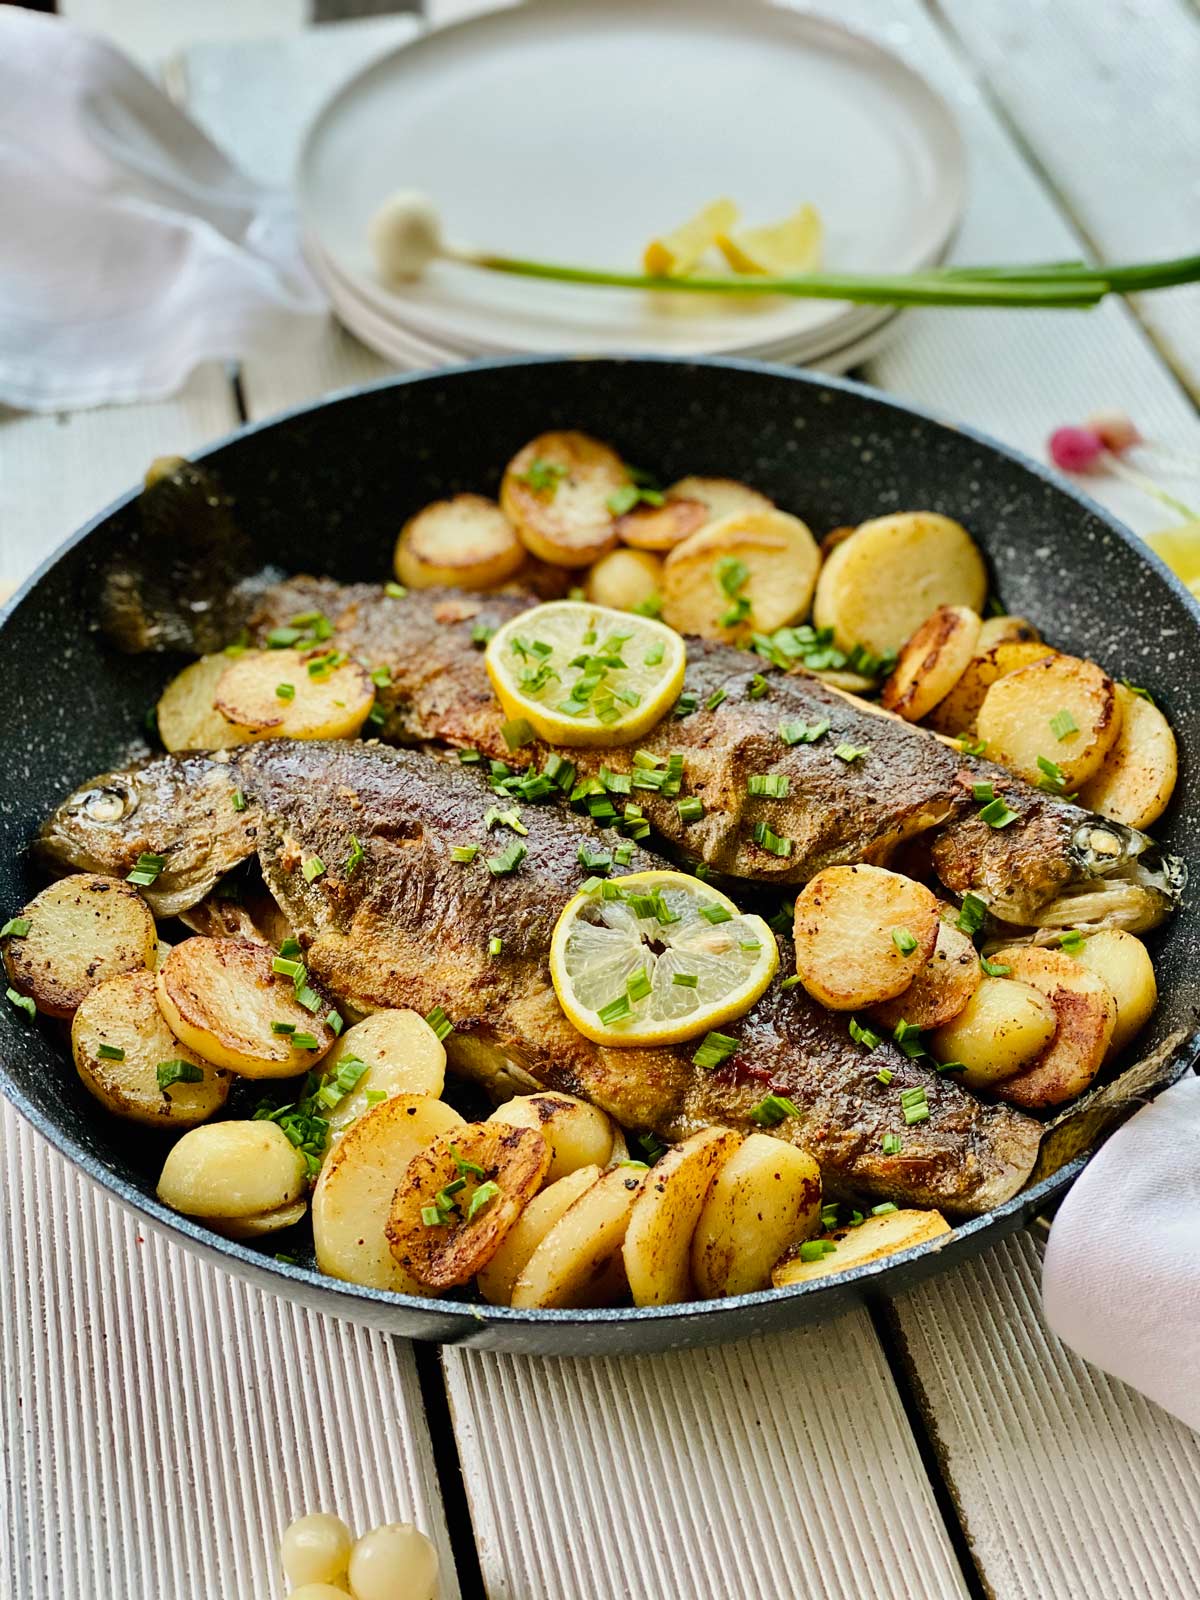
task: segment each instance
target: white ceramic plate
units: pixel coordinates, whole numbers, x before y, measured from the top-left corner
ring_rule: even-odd
[[[750,0],[534,0],[431,33],[394,51],[354,78],[319,112],[302,146],[296,185],[307,231],[341,273],[385,319],[403,322],[418,335],[471,352],[652,349],[670,353],[737,352],[840,341],[835,324],[862,311],[836,302],[667,297],[514,279],[441,263],[401,296],[376,284],[365,231],[374,208],[395,188],[421,188],[435,199],[449,235],[505,253],[622,269],[637,266],[645,243],[718,194],[735,196],[748,223],[777,219],[811,200],[825,217],[828,265],[854,271],[909,271],[938,259],[959,220],[964,189],[962,148],[952,115],[923,79],[878,45],[826,20]]]

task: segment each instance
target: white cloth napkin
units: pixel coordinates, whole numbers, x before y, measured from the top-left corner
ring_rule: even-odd
[[[170,100],[118,51],[61,21],[0,4],[0,402],[25,409],[52,410],[164,397],[178,388],[197,364],[210,359],[239,359],[317,334],[327,314],[325,297],[304,263],[289,197],[248,180]]]
[[[1044,1309],[1051,1329],[1080,1356],[1136,1388],[1196,1430],[1200,1430],[1200,1078],[1191,1075],[1157,1096],[1105,1143],[1070,1190],[1053,1223],[1042,1273]]]

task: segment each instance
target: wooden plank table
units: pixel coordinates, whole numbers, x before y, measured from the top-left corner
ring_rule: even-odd
[[[707,1352],[584,1363],[421,1349],[296,1309],[191,1259],[92,1191],[9,1112],[3,1114],[2,1392],[0,1566],[20,1600],[265,1600],[281,1592],[270,1548],[287,1516],[323,1503],[357,1522],[413,1517],[440,1542],[446,1593],[506,1600],[724,1600],[735,1596],[902,1600],[988,1594],[1008,1600],[1200,1597],[1200,1534],[1194,1512],[1200,1439],[1128,1389],[1074,1359],[1044,1330],[1037,1303],[1038,1243],[1024,1234],[912,1293],[817,1329]],[[960,260],[1146,254],[1194,244],[1181,220],[1196,197],[1194,92],[1200,16],[1185,0],[1148,0],[1106,8],[1041,0],[829,0],[825,7],[905,53],[950,99],[968,142],[973,197],[957,250]],[[1105,404],[1124,405],[1153,437],[1198,454],[1196,291],[1182,290],[1135,305],[1108,303],[1093,313],[910,312],[864,377],[1039,454],[1048,429]],[[173,402],[51,418],[0,416],[0,571],[20,576],[160,451],[190,449],[236,424],[386,371],[383,363],[333,326],[316,353],[247,364],[237,389],[223,370],[201,370]],[[315,57],[309,39],[191,50],[168,76],[174,90],[251,171],[283,179],[299,125],[326,87],[414,24],[398,17],[328,30]],[[124,32],[126,48],[162,43],[162,10],[139,0],[70,0],[68,12]],[[1100,478],[1095,495],[1142,532],[1163,515],[1124,483]],[[176,1352],[169,1383],[141,1353],[155,1345]],[[212,3],[201,10],[205,37],[220,37]],[[466,8],[441,0],[434,20]]]

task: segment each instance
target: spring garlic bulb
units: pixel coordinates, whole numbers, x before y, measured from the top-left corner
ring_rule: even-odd
[[[394,1523],[375,1528],[358,1540],[351,1555],[349,1569],[351,1591],[356,1600],[436,1600],[438,1585],[438,1558],[432,1542],[413,1525]]]
[[[380,277],[386,283],[408,282],[419,278],[427,267],[444,252],[439,217],[429,197],[416,190],[401,190],[393,193],[375,211],[368,225],[368,236]]]

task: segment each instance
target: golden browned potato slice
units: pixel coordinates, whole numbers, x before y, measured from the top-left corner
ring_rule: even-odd
[[[256,1238],[294,1226],[302,1221],[307,1211],[307,1200],[299,1199],[282,1206],[247,1217],[219,1219],[211,1219],[211,1224],[215,1231],[236,1239]]]
[[[206,1121],[225,1104],[230,1085],[230,1074],[190,1051],[175,1038],[158,1009],[154,974],[144,969],[110,978],[86,994],[74,1016],[71,1033],[73,1059],[84,1086],[111,1112],[137,1122],[172,1130],[186,1129]],[[177,1061],[188,1069],[185,1077],[177,1076]],[[158,1070],[164,1068],[161,1085]]]
[[[502,482],[500,504],[527,550],[552,565],[571,567],[587,566],[614,547],[617,537],[614,512],[608,501],[629,484],[628,470],[614,450],[585,434],[570,431],[543,434],[530,442],[509,463]]]
[[[135,886],[113,878],[89,874],[74,874],[55,882],[42,891],[13,919],[14,931],[3,939],[4,962],[10,985],[21,994],[31,997],[41,1012],[68,1019],[90,991],[117,974],[154,967],[157,955],[157,936],[153,916]]]
[[[1014,642],[1039,642],[1040,637],[1037,629],[1027,619],[1010,615],[987,617],[982,623],[976,649],[977,655],[984,655],[998,644]]]
[[[934,952],[902,994],[873,1008],[871,1015],[891,1029],[902,1021],[921,1029],[940,1028],[962,1012],[980,985],[982,974],[979,958],[972,940],[951,923],[941,919],[938,926]]]
[[[620,1261],[622,1245],[632,1211],[648,1173],[632,1166],[611,1168],[582,1193],[536,1247],[513,1284],[510,1304],[523,1309],[584,1307],[609,1303],[614,1293],[614,1264]]]
[[[1079,802],[1087,808],[1133,828],[1146,829],[1162,815],[1174,791],[1178,769],[1175,735],[1165,717],[1152,703],[1118,683],[1115,689],[1120,710],[1120,730],[1098,771],[1079,792]]]
[[[306,1178],[305,1160],[277,1123],[268,1120],[218,1122],[191,1129],[175,1144],[167,1156],[156,1191],[163,1203],[186,1215],[209,1219],[236,1219],[256,1216],[293,1203],[304,1194]]]
[[[582,1166],[547,1186],[527,1204],[491,1259],[478,1275],[478,1287],[485,1300],[494,1305],[508,1304],[516,1281],[532,1254],[575,1201],[599,1179],[602,1170],[597,1166]]]
[[[526,1205],[539,1190],[552,1161],[549,1142],[536,1129],[487,1122],[470,1124],[417,1153],[397,1188],[387,1224],[388,1243],[398,1264],[422,1283],[439,1290],[467,1282],[488,1263]]]
[[[335,1076],[346,1063],[356,1060],[366,1063],[367,1069],[352,1089],[328,1114],[330,1141],[338,1139],[382,1095],[441,1095],[444,1084],[446,1057],[445,1048],[428,1022],[413,1010],[401,1009],[377,1012],[346,1030],[336,1041],[322,1062],[325,1077]]]
[[[175,1036],[205,1059],[249,1078],[294,1077],[320,1061],[334,1043],[335,1035],[325,1019],[331,1008],[306,983],[298,990],[289,976],[274,970],[272,950],[262,945],[240,940],[193,938],[173,947],[156,978],[158,1006]],[[299,996],[312,997],[318,1009],[300,1003]]]
[[[1051,1002],[1036,988],[1008,977],[984,976],[960,1013],[932,1034],[929,1043],[932,1055],[942,1063],[958,1062],[965,1069],[955,1078],[974,1091],[987,1091],[1034,1060],[1053,1039],[1058,1019]],[[1004,965],[1001,956],[994,959]]]
[[[773,1274],[774,1286],[781,1288],[855,1268],[882,1257],[910,1249],[951,1232],[949,1225],[937,1211],[898,1210],[879,1216],[869,1216],[857,1227],[842,1227],[826,1233],[821,1241],[812,1241],[810,1260],[799,1254],[779,1263]],[[833,1244],[834,1250],[818,1255],[815,1250],[818,1243]]]
[[[691,1242],[692,1277],[700,1297],[711,1298],[753,1292],[770,1286],[772,1268],[791,1245],[815,1231],[820,1224],[822,1191],[819,1166],[808,1153],[780,1139],[757,1133],[749,1135],[724,1163],[703,1206]]]
[[[1149,954],[1141,940],[1124,930],[1103,929],[1085,940],[1075,959],[1100,979],[1113,996],[1117,1009],[1116,1020],[1108,1052],[1109,1059],[1123,1051],[1150,1018],[1157,1002],[1156,978]]]
[[[312,1224],[317,1263],[322,1272],[355,1284],[409,1294],[429,1293],[391,1254],[386,1231],[393,1197],[413,1158],[429,1144],[466,1126],[463,1118],[444,1102],[429,1096],[399,1094],[373,1106],[345,1132],[324,1162],[312,1199]]]
[[[168,752],[229,748],[247,741],[251,736],[249,731],[232,723],[217,711],[214,704],[217,684],[230,664],[231,658],[222,652],[204,657],[185,668],[171,682],[161,696],[157,708],[157,723],[162,742]]]
[[[977,716],[978,737],[986,743],[988,758],[1014,771],[1028,782],[1046,787],[1053,780],[1061,790],[1073,791],[1098,772],[1120,732],[1121,710],[1113,681],[1095,663],[1066,655],[1056,655],[1004,675],[989,688]]]
[[[820,563],[819,552],[809,528],[799,519],[777,510],[735,512],[705,527],[671,551],[663,564],[663,619],[682,633],[734,641],[747,638],[755,631],[769,632],[807,616]]]
[[[812,878],[795,900],[796,969],[804,987],[816,999],[833,1010],[851,1010],[890,999],[904,992],[934,953],[938,936],[940,904],[932,893],[916,881],[875,865],[829,867]]]
[[[899,649],[939,605],[962,606],[981,612],[987,591],[987,574],[981,555],[965,529],[952,519],[932,512],[906,512],[880,517],[861,524],[852,536],[834,549],[817,582],[813,619],[818,628],[832,627],[836,644],[846,651],[860,643],[876,655]]]
[[[664,501],[662,505],[641,505],[617,519],[617,534],[624,544],[647,551],[662,552],[668,551],[696,532],[712,519],[703,502],[676,499]]]
[[[546,1184],[553,1184],[579,1167],[595,1165],[601,1169],[608,1165],[612,1154],[614,1125],[603,1111],[583,1101],[559,1092],[545,1092],[515,1097],[498,1106],[487,1120],[491,1123],[534,1128],[543,1134],[551,1149],[551,1162],[545,1177]]]
[[[695,1297],[691,1271],[691,1239],[717,1176],[741,1143],[741,1136],[726,1128],[706,1127],[667,1151],[647,1175],[645,1184],[635,1203],[622,1246],[625,1269],[635,1305],[677,1304]]]
[[[1004,641],[993,645],[985,652],[978,650],[952,689],[933,709],[928,718],[928,726],[944,735],[957,737],[974,732],[977,717],[988,690],[995,681],[1010,672],[1057,654],[1051,647],[1036,641]]]
[[[593,603],[625,611],[633,611],[640,606],[661,607],[662,562],[650,551],[618,548],[603,556],[588,572],[585,584],[586,597]]]
[[[975,653],[981,626],[979,614],[964,606],[939,606],[900,650],[896,666],[882,688],[880,703],[912,723],[921,720],[948,694],[963,674]]]
[[[667,501],[687,501],[703,503],[707,510],[707,522],[719,520],[734,512],[767,511],[775,509],[774,503],[766,496],[740,481],[726,478],[691,475],[679,480],[664,491]]]
[[[428,505],[405,523],[395,547],[394,568],[400,582],[415,589],[444,586],[473,590],[489,589],[505,582],[517,572],[527,555],[511,523],[496,503],[478,494],[463,493]]]
[[[374,687],[364,666],[334,650],[301,651],[281,649],[246,652],[228,664],[215,689],[215,707],[226,720],[246,730],[248,738],[340,739],[354,737],[360,731],[374,703]]]
[[[996,1088],[999,1098],[1027,1110],[1045,1109],[1073,1098],[1088,1087],[1108,1053],[1117,1020],[1117,1003],[1105,982],[1085,965],[1058,949],[1017,945],[1000,951],[991,959],[1009,966],[1013,978],[1043,993],[1055,1011],[1056,1028],[1053,1039],[1039,1055]]]

